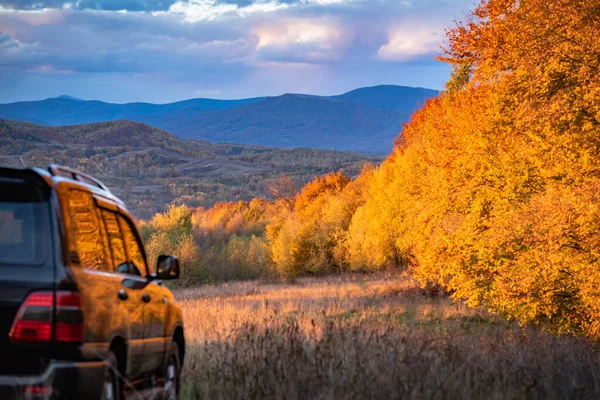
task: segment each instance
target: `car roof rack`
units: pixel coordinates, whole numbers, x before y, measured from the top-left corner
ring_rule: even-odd
[[[99,180],[89,175],[73,169],[67,167],[54,164],[50,164],[48,170],[52,176],[59,176],[68,178],[85,183],[90,185],[95,186],[111,194],[112,194],[108,187]]]

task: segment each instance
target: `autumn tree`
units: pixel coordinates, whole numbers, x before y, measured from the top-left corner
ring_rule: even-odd
[[[335,251],[340,239],[339,230],[341,226],[339,219],[343,215],[344,207],[334,203],[336,198],[350,182],[349,178],[340,173],[318,177],[304,187],[300,193],[295,197],[293,209],[282,208],[280,214],[276,215],[267,227],[267,238],[272,259],[280,276],[292,277],[305,273],[321,273],[334,270],[339,264],[335,258]],[[347,216],[348,221],[351,216],[351,212]]]
[[[297,182],[289,176],[283,173],[275,180],[275,181],[267,185],[267,189],[272,198],[279,201],[290,202],[296,195],[299,190],[299,186]]]
[[[423,281],[438,281],[471,305],[483,305],[525,322],[538,323],[566,333],[584,332],[597,337],[599,319],[596,283],[600,277],[594,267],[597,257],[595,232],[599,231],[597,205],[600,98],[600,1],[489,0],[482,3],[467,21],[448,31],[448,45],[443,59],[454,65],[454,72],[446,93],[425,105],[405,128],[394,153],[378,171],[370,198],[356,213],[350,231],[355,238],[356,258],[363,263],[380,264],[395,251],[408,252],[415,275]],[[379,214],[385,216],[373,230],[367,223]]]
[[[142,235],[147,238],[146,245],[148,259],[150,263],[155,263],[159,254],[176,255],[179,259],[181,268],[181,279],[177,282],[183,286],[189,286],[200,283],[204,279],[203,268],[203,262],[199,247],[192,233],[191,210],[185,206],[170,206],[165,213],[155,215],[152,220],[141,224]]]
[[[368,167],[353,181],[339,172],[316,178],[295,195],[284,178],[272,193],[276,200],[216,204],[212,209],[195,211],[190,219],[193,233],[211,246],[210,254],[222,252],[221,261],[249,271],[266,260],[280,276],[287,277],[352,269],[408,268],[424,285],[433,282],[445,287],[454,297],[474,306],[483,306],[521,322],[542,325],[560,333],[579,334],[600,338],[600,273],[597,267],[600,249],[600,0],[485,0],[461,23],[448,31],[443,59],[455,68],[444,92],[424,105],[403,128],[392,154],[378,168]],[[189,220],[177,218],[181,210],[174,209],[152,222],[154,229],[169,230],[165,218],[189,227]]]

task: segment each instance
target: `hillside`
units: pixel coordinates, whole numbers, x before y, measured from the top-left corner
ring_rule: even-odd
[[[379,163],[382,157],[355,153],[300,148],[289,149],[207,142],[194,140],[183,141],[169,133],[142,123],[127,121],[116,121],[91,124],[49,127],[27,122],[0,120],[0,166],[21,167],[21,159],[29,166],[47,167],[51,163],[67,165],[95,175],[106,183],[115,193],[123,198],[139,217],[148,217],[162,210],[170,203],[209,207],[216,202],[245,200],[269,196],[269,186],[278,180],[283,173],[292,178],[298,188],[314,176],[341,169],[350,175],[357,175],[365,162]]]
[[[74,98],[66,95],[39,101],[30,101],[5,104],[0,104],[0,118],[25,121],[54,126],[79,124],[126,119],[141,122],[148,120],[160,120],[167,117],[172,113],[190,110],[195,114],[234,107],[262,100],[262,98],[251,99],[233,100],[193,99],[163,105],[147,103],[137,103],[117,104],[98,101],[88,101]]]
[[[384,154],[391,152],[393,141],[401,127],[401,123],[410,117],[411,111],[405,111],[370,107],[359,104],[331,98],[314,96],[287,94],[287,95],[266,99],[260,102],[227,110],[201,114],[183,121],[177,130],[182,138],[199,138],[210,141],[255,144],[259,145],[268,143],[275,146],[288,147],[301,146],[328,149],[350,150]]]
[[[0,104],[0,118],[25,121],[52,126],[91,123],[106,121],[127,120],[142,122],[170,132],[181,138],[247,144],[344,150],[386,154],[391,151],[394,138],[413,112],[428,99],[436,95],[436,91],[426,89],[395,86],[379,86],[370,88],[362,88],[337,96],[330,97],[289,94],[276,97],[232,100],[194,99],[162,105],[143,103],[115,104],[98,101],[87,101],[66,96],[37,101]]]
[[[116,147],[121,146],[144,147],[176,147],[181,143],[178,138],[169,133],[145,124],[129,121],[104,122],[84,125],[55,126],[44,126],[25,122],[0,120],[0,137],[10,136],[13,140],[27,141],[31,140],[66,145],[86,145],[94,147]]]
[[[413,110],[416,104],[422,105],[428,99],[437,96],[438,92],[432,89],[404,87],[399,90],[399,87],[390,85],[382,85],[380,86],[357,89],[341,95],[332,97],[333,98],[365,105],[372,107],[400,110]]]

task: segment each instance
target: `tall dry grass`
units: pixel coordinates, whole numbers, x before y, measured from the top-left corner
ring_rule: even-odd
[[[451,399],[540,398],[573,399],[600,398],[600,356],[593,344],[577,338],[557,337],[535,329],[524,328],[482,310],[470,309],[443,296],[422,290],[408,276],[388,273],[375,275],[347,275],[324,278],[304,278],[293,284],[263,284],[256,282],[245,282],[181,290],[177,294],[184,309],[188,350],[184,374],[183,397],[215,399],[303,399],[414,398]]]

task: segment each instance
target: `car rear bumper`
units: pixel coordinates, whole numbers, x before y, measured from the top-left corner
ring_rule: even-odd
[[[44,373],[34,376],[0,376],[0,399],[87,399],[99,399],[102,392],[102,386],[106,365],[105,361],[87,362],[52,361]],[[10,362],[8,359],[2,362]]]

